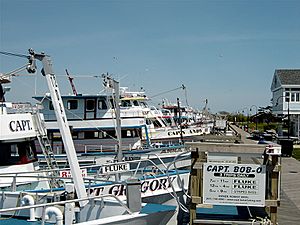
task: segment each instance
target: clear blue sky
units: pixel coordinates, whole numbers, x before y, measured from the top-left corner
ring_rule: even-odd
[[[91,0],[81,1],[50,0],[46,1],[20,0],[0,0],[0,50],[25,54],[30,47],[39,52],[43,51],[52,57],[54,69],[57,75],[63,75],[66,67],[73,76],[88,76],[84,78],[75,78],[75,84],[79,93],[96,93],[102,89],[100,79],[87,77],[108,72],[119,78],[122,86],[127,86],[134,90],[143,87],[149,96],[179,87],[182,83],[187,86],[188,103],[193,107],[201,109],[204,105],[204,99],[208,98],[210,111],[217,112],[222,110],[233,112],[252,105],[265,106],[270,104],[271,94],[270,87],[275,68],[300,68],[300,1],[294,0],[262,1],[264,0],[240,1],[195,1],[149,1],[134,0],[102,1]],[[14,79],[11,93],[6,96],[11,100],[20,101],[29,100],[34,93],[35,77],[19,77]],[[26,63],[23,59],[0,56],[0,72],[7,72]],[[183,91],[175,91],[158,97],[152,100],[156,105],[164,97],[175,103],[177,96],[185,102]],[[65,76],[59,76],[58,80],[62,94],[66,94],[72,92]],[[37,94],[47,93],[46,81],[38,74],[37,83]]]

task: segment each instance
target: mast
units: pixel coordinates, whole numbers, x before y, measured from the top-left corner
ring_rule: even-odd
[[[119,86],[119,82],[108,76],[108,74],[104,74],[102,75],[103,79],[103,82],[104,86],[112,89],[115,101],[115,105],[116,123],[116,133],[118,141],[117,157],[117,161],[120,162],[121,162],[123,157],[122,150],[122,146],[121,127],[120,108],[120,99]]]
[[[183,142],[183,137],[182,128],[182,124],[181,111],[179,98],[177,98],[177,102],[178,114],[179,119],[178,121],[180,129],[180,141],[179,141],[181,145]]]
[[[42,73],[46,78],[51,97],[52,102],[55,112],[60,132],[61,133],[68,160],[76,191],[78,198],[86,198],[87,196],[84,185],[83,177],[82,176],[77,157],[69,126],[67,119],[58,84],[56,80],[55,75],[52,69],[52,64],[50,56],[46,55],[43,53],[39,54],[35,54],[31,48],[29,51],[30,56],[29,60],[30,64],[27,68],[28,72],[35,72],[36,68],[35,67],[35,58],[41,61],[43,65]],[[80,201],[80,206],[84,206],[87,202]]]

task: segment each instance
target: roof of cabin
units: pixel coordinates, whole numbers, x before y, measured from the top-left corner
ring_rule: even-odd
[[[104,94],[103,95],[91,94],[83,94],[85,95],[80,94],[78,95],[66,95],[60,96],[64,99],[82,99],[97,98],[101,98],[109,96]],[[44,98],[44,96],[33,96],[32,98],[39,100]],[[46,96],[50,99],[52,98],[50,96]]]
[[[284,85],[300,85],[300,69],[279,69],[275,71],[275,72],[280,80],[281,84]]]

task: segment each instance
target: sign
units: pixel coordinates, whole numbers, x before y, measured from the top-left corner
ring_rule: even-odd
[[[122,172],[130,170],[130,166],[129,163],[116,163],[114,164],[106,164],[102,165],[101,169],[101,173],[105,174],[118,172]]]
[[[33,121],[32,115],[29,113],[19,113],[17,114],[5,114],[1,116],[0,121],[0,140],[11,140],[24,138],[28,138],[35,137],[36,133]]]
[[[204,163],[203,176],[204,176],[203,189],[203,204],[224,205],[255,206],[265,206],[265,185],[266,169],[264,165],[252,164],[236,164]]]
[[[71,172],[70,170],[60,170],[59,173],[60,175],[59,176],[63,178],[70,178],[72,177]],[[87,177],[87,169],[81,169],[82,178],[83,177]]]

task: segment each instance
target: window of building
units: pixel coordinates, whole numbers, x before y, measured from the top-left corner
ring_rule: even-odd
[[[285,95],[285,101],[288,102],[290,101],[290,92],[286,92]]]
[[[295,93],[291,93],[291,102],[295,102]]]
[[[74,110],[78,108],[78,101],[76,100],[68,100],[67,103],[67,109],[70,110]]]
[[[95,100],[93,99],[87,99],[86,102],[86,109],[87,111],[91,111],[95,110]]]
[[[296,102],[299,102],[300,100],[300,93],[296,93]]]

